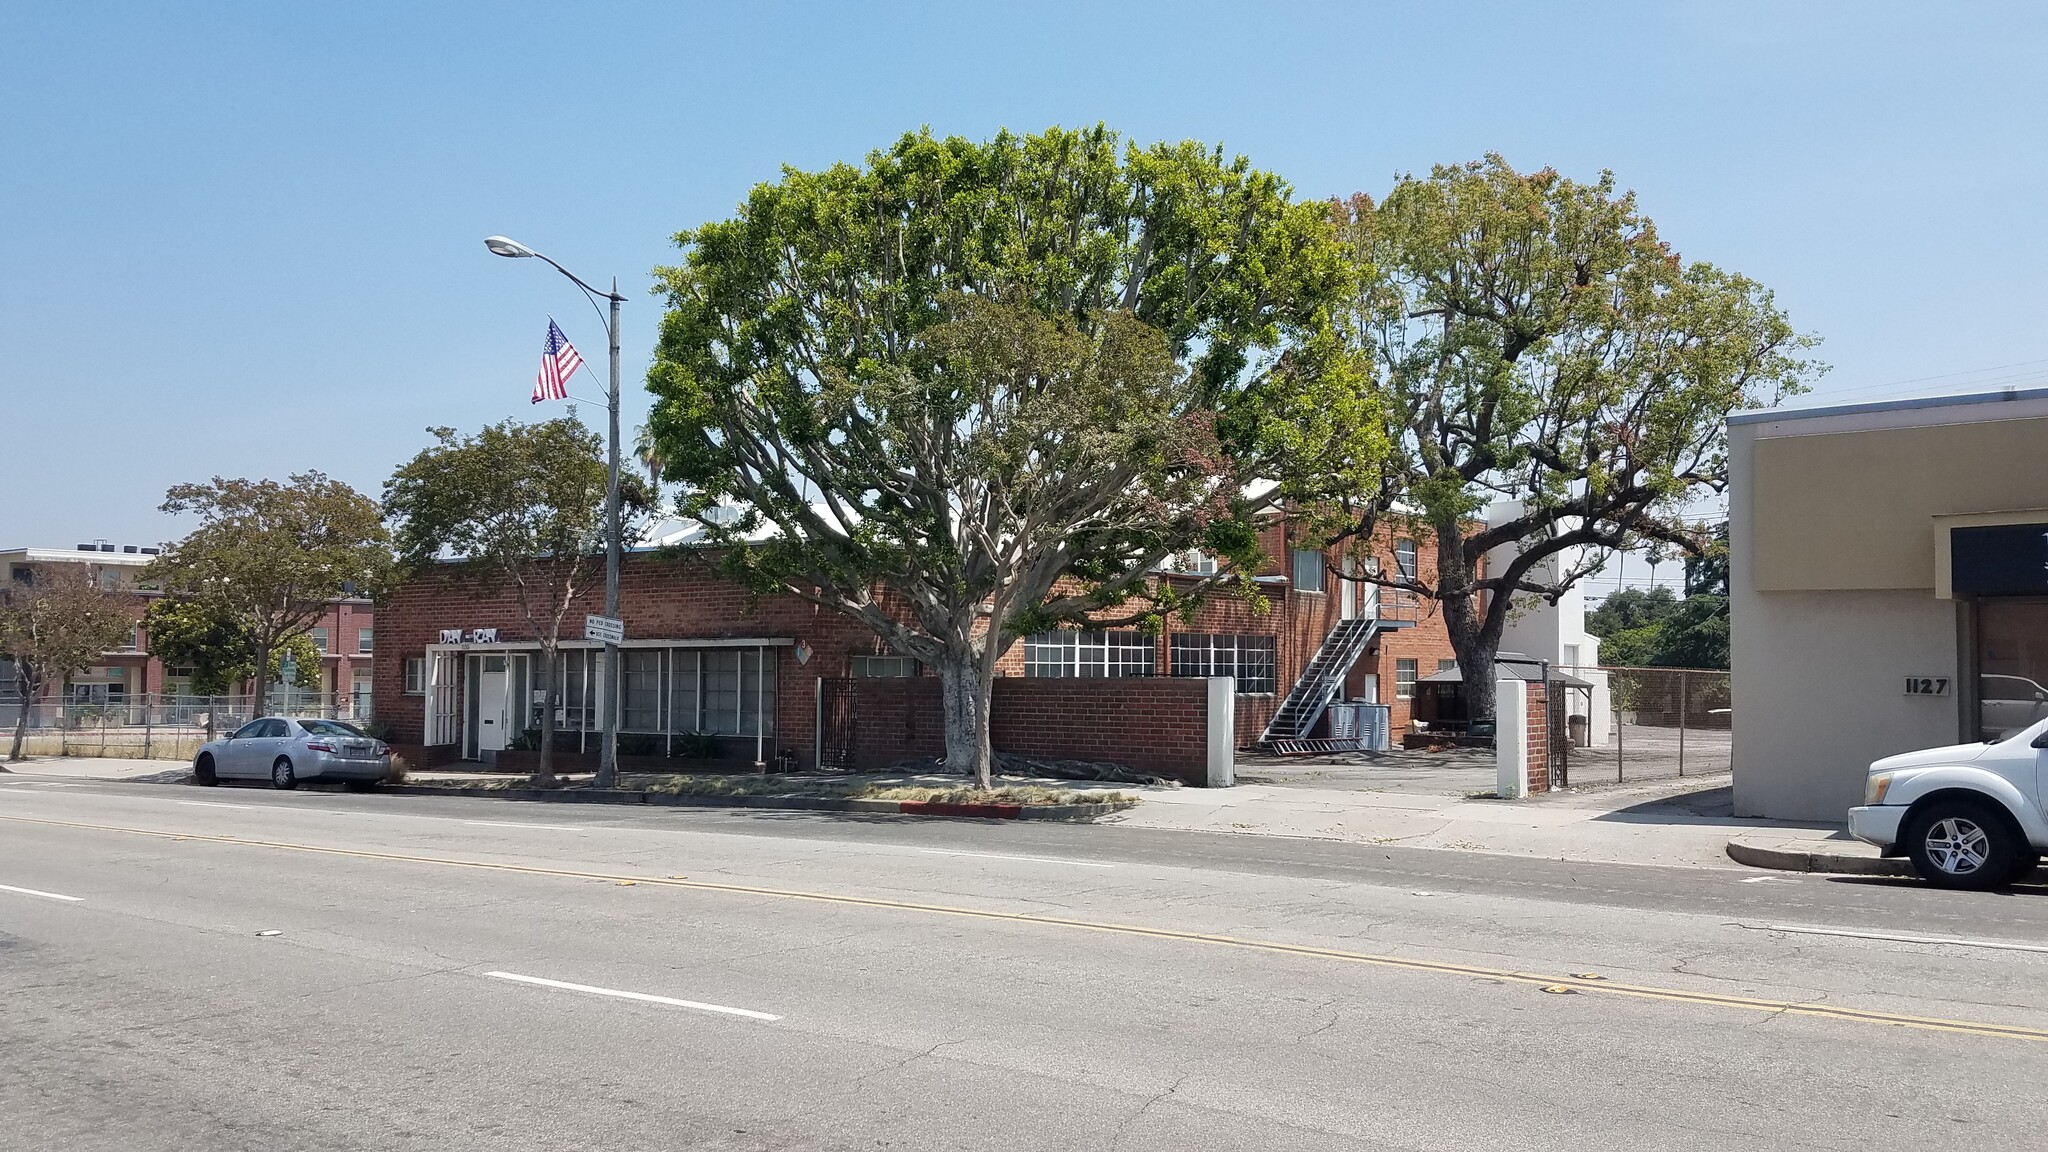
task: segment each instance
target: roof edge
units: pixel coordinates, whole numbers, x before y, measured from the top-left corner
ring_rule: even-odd
[[[2038,399],[2048,399],[2048,387],[2008,388],[1993,392],[1967,393],[1787,409],[1760,409],[1730,414],[1725,422],[1731,426],[1820,417],[1959,406]]]

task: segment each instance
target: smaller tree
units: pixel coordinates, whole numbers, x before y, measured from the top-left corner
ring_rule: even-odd
[[[413,574],[440,568],[493,590],[512,589],[530,635],[541,645],[546,669],[540,755],[533,782],[553,784],[555,716],[560,700],[559,657],[563,623],[602,572],[607,469],[599,437],[571,411],[566,417],[530,424],[506,420],[467,438],[446,427],[428,429],[438,442],[398,469],[384,487],[383,510],[393,523],[400,561]],[[637,522],[651,502],[651,493],[637,475],[621,474],[621,507]],[[621,528],[630,543],[638,532]]]
[[[198,514],[201,525],[148,566],[142,578],[160,583],[170,598],[195,602],[205,614],[231,622],[249,643],[254,714],[263,715],[276,654],[293,638],[305,636],[333,599],[349,594],[376,596],[393,574],[389,539],[376,504],[346,484],[314,471],[291,476],[288,483],[217,478],[208,483],[178,485],[169,490],[162,512]]]
[[[1476,716],[1493,712],[1495,656],[1511,612],[1534,597],[1555,602],[1613,551],[1669,546],[1697,555],[1705,550],[1704,532],[1685,514],[1703,494],[1726,488],[1725,419],[1732,411],[1773,405],[1824,370],[1804,356],[1816,341],[1795,331],[1764,285],[1711,264],[1682,259],[1608,173],[1582,184],[1548,169],[1524,174],[1494,156],[1401,180],[1382,202],[1360,195],[1333,208],[1357,275],[1357,298],[1340,313],[1340,328],[1375,374],[1371,386],[1384,394],[1390,456],[1379,482],[1336,502],[1334,539],[1362,551],[1382,523],[1434,536],[1438,560],[1433,575],[1388,566],[1370,581],[1437,600]]]
[[[202,601],[163,598],[152,602],[143,619],[149,636],[151,653],[168,665],[190,666],[194,693],[201,696],[226,695],[255,676],[255,643],[246,629],[216,606]],[[297,665],[294,687],[313,689],[319,686],[320,652],[308,636],[301,634],[283,640],[271,654],[267,671],[272,682],[281,676],[284,657],[288,651]]]
[[[134,624],[132,605],[126,594],[104,588],[98,580],[97,566],[79,564],[45,564],[31,566],[28,580],[0,586],[0,654],[12,662],[22,699],[9,758],[18,762],[22,757],[30,710],[52,682],[63,683],[72,675],[98,662],[105,652],[126,643]]]
[[[1623,588],[1605,597],[1597,607],[1586,615],[1585,625],[1587,632],[1606,641],[1622,632],[1640,629],[1659,623],[1675,609],[1678,600],[1669,588],[1661,585],[1646,588],[1634,587]],[[1606,663],[1628,663],[1611,656],[1603,644],[1602,657]]]

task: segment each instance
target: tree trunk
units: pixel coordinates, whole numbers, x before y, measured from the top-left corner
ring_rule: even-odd
[[[980,788],[987,789],[992,785],[993,765],[989,722],[994,662],[969,648],[958,650],[949,647],[944,660],[936,667],[941,683],[946,762],[949,770],[971,774]]]
[[[271,650],[268,645],[259,645],[256,654],[256,659],[252,679],[252,717],[261,717],[267,714],[267,693],[269,682],[267,665]]]
[[[21,697],[17,719],[14,731],[9,759],[15,762],[23,761],[23,750],[30,711],[36,694],[36,687],[28,677],[19,677],[16,682],[20,687]],[[18,673],[21,666],[17,664]]]
[[[553,763],[556,725],[556,708],[560,690],[556,656],[552,651],[545,651],[547,687],[544,704],[537,766],[531,777],[531,784],[546,787],[555,785]]]
[[[1450,641],[1458,660],[1469,719],[1494,718],[1496,710],[1496,659],[1505,613],[1482,610],[1476,585],[1479,556],[1468,554],[1459,524],[1436,525],[1438,552],[1438,596]]]

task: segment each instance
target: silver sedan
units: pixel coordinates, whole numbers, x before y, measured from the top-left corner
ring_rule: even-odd
[[[276,789],[293,789],[300,781],[341,781],[353,788],[368,789],[387,779],[390,769],[390,747],[346,723],[322,718],[261,717],[246,724],[227,737],[204,743],[193,758],[196,782],[210,786],[224,779],[268,779]]]

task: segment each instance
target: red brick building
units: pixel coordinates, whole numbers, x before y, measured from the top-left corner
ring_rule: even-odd
[[[697,556],[670,557],[644,551],[628,553],[621,573],[621,616],[626,622],[620,714],[621,754],[673,752],[683,735],[712,735],[731,758],[769,762],[786,753],[805,766],[814,762],[822,679],[918,676],[924,672],[854,620],[791,596],[753,596],[719,577]],[[1176,617],[1156,636],[1128,626],[1054,633],[1020,639],[998,664],[1001,677],[1092,679],[1235,676],[1237,744],[1251,746],[1337,625],[1344,621],[1381,621],[1344,679],[1343,697],[1384,701],[1396,733],[1408,726],[1415,682],[1454,658],[1434,603],[1341,577],[1337,553],[1293,552],[1276,524],[1261,542],[1274,561],[1251,600],[1215,595],[1188,621]],[[384,606],[375,669],[376,712],[400,746],[415,745],[419,763],[490,759],[539,726],[543,679],[538,645],[512,597],[444,576],[428,576],[403,584]],[[558,747],[594,749],[602,684],[601,645],[564,640]],[[1433,547],[1388,533],[1372,551],[1411,571],[1433,570]],[[564,635],[581,636],[581,614],[600,610],[602,587],[592,587],[571,609]],[[1193,582],[1198,575],[1163,574],[1158,579]],[[1076,723],[1100,722],[1076,712]]]
[[[0,551],[0,567],[10,581],[27,582],[37,568],[54,565],[90,567],[104,586],[130,592],[136,625],[127,643],[103,654],[102,660],[71,677],[68,685],[49,685],[37,705],[76,704],[104,707],[131,705],[145,699],[173,701],[192,697],[191,670],[167,665],[150,652],[147,629],[141,624],[148,605],[159,593],[136,584],[139,572],[159,552],[157,548],[93,543],[65,549],[16,548]],[[294,690],[292,700],[349,717],[370,717],[373,697],[371,673],[375,636],[375,607],[368,599],[348,598],[329,603],[309,636],[323,654],[318,687]],[[16,704],[11,667],[0,657],[0,705]],[[273,690],[273,710],[286,702],[281,690]]]

